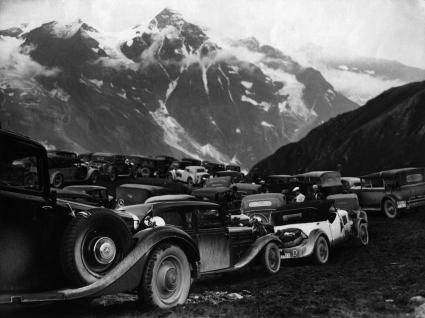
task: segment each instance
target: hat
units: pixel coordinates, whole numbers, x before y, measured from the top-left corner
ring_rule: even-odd
[[[296,188],[293,188],[292,192],[300,191],[300,188],[298,187],[294,187]]]
[[[314,189],[318,189],[318,185],[315,184],[311,187]]]

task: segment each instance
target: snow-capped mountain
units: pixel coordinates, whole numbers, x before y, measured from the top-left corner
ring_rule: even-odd
[[[297,140],[312,128],[329,118],[359,106],[341,94],[314,68],[304,67],[277,49],[267,45],[261,45],[256,39],[230,40],[211,39],[205,29],[186,21],[179,13],[165,8],[150,23],[142,23],[129,30],[116,33],[104,32],[79,20],[69,24],[53,21],[29,30],[26,26],[0,31],[0,121],[3,127],[29,135],[52,147],[84,152],[89,151],[106,151],[127,153],[184,155],[223,162],[236,162],[247,168],[284,144]]]
[[[403,85],[407,83],[425,80],[425,70],[415,67],[408,66],[396,61],[360,56],[344,50],[326,48],[311,44],[303,47],[294,53],[298,60],[302,63],[318,69],[333,86],[337,90],[355,102],[362,105],[372,98],[384,91],[392,87]]]

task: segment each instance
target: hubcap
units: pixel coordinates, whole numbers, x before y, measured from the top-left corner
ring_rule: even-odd
[[[157,280],[157,286],[159,295],[162,300],[166,302],[168,301],[172,302],[174,298],[178,297],[180,287],[181,283],[181,278],[179,273],[181,272],[181,265],[177,259],[170,257],[163,261],[160,265],[158,269]]]
[[[277,254],[275,249],[270,249],[269,258],[270,266],[272,269],[276,269],[278,266],[278,259]]]
[[[328,254],[328,250],[326,242],[325,243],[324,239],[321,239],[319,242],[319,246],[318,248],[319,252],[319,256],[322,262],[325,262],[327,260]]]
[[[115,244],[112,239],[111,239],[107,237],[102,237],[98,239],[97,239],[94,244],[94,256],[97,262],[104,265],[109,264],[113,261],[116,255],[116,248]]]

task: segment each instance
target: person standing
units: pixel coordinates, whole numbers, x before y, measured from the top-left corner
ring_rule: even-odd
[[[292,191],[293,192],[295,192],[295,197],[293,199],[294,202],[299,203],[304,202],[305,200],[305,195],[301,193],[300,189],[299,187],[295,187]]]
[[[312,194],[313,200],[324,200],[324,196],[323,193],[320,192],[318,185],[314,184],[312,187],[313,192]]]

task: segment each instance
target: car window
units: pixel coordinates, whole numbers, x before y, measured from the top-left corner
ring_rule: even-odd
[[[199,173],[200,172],[205,172],[205,169],[198,169],[195,171]]]
[[[421,173],[418,173],[414,174],[410,174],[406,175],[406,183],[410,184],[412,183],[416,183],[423,182],[423,175]]]
[[[133,188],[119,187],[116,190],[116,196],[117,202],[121,205],[125,206],[139,204],[144,203],[149,196],[150,196],[150,192],[144,189]]]
[[[163,211],[160,215],[164,220],[166,224],[173,225],[181,228],[186,230],[188,229],[192,229],[194,225],[193,222],[193,210],[189,209],[177,209],[173,208],[172,210],[167,211]]]
[[[23,189],[35,190],[39,191],[42,190],[42,183],[40,179],[39,166],[41,159],[36,154],[32,155],[27,154],[30,151],[23,152],[16,148],[18,147],[12,147],[12,149],[3,149],[0,153],[0,186],[6,186]]]
[[[198,218],[199,228],[201,229],[218,228],[223,226],[223,220],[219,210],[217,209],[200,209],[198,213]]]

